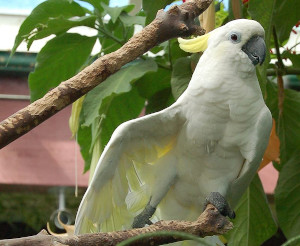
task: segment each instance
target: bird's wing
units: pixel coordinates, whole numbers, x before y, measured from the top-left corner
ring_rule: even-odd
[[[270,134],[272,126],[272,117],[269,109],[265,106],[262,110],[257,120],[254,129],[256,130],[252,133],[251,138],[248,142],[248,146],[251,148],[242,148],[241,152],[245,159],[243,166],[236,180],[233,181],[230,188],[229,199],[232,206],[236,206],[239,200],[249,185],[258,169],[263,157],[263,155],[268,144]]]
[[[184,120],[181,116],[179,106],[173,105],[165,110],[133,120],[123,123],[116,129],[104,150],[99,160],[92,180],[82,200],[76,217],[75,226],[75,233],[77,234],[117,230],[128,228],[131,224],[134,216],[145,207],[150,198],[146,183],[151,176],[152,168],[159,159],[167,154],[172,148],[176,140],[178,131],[184,122]]]

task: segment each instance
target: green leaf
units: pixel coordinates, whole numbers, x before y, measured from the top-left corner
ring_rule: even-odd
[[[299,15],[300,1],[296,0],[263,0],[265,1],[258,0],[252,0],[247,3],[249,4],[248,11],[252,19],[257,20],[264,27],[265,31],[265,38],[267,49],[268,51],[271,45],[272,29],[274,25],[275,25],[278,38],[281,43],[288,38],[292,28],[292,26],[296,24],[299,19]],[[266,59],[263,65],[257,68],[261,76],[261,88],[264,94],[267,81],[266,71],[270,61],[270,55],[267,51]]]
[[[132,90],[126,93],[121,94],[117,96],[113,95],[104,99],[100,109],[100,114],[105,116],[101,124],[101,146],[105,146],[108,142],[111,136],[114,131],[120,124],[124,122],[135,118],[139,116],[145,104],[145,99],[139,96],[137,91],[134,87]]]
[[[265,31],[265,39],[267,50],[270,50],[270,42],[271,38],[275,7],[276,0],[263,0],[265,1],[257,0],[252,0],[247,3],[249,4],[248,11],[252,19],[253,19],[259,22],[263,27]],[[265,89],[267,81],[266,71],[270,61],[270,54],[268,51],[266,54],[266,58],[263,65],[257,68],[261,76],[260,85],[264,96],[265,92]]]
[[[190,56],[188,55],[190,54],[184,51],[179,47],[179,43],[178,43],[177,39],[171,39],[173,40],[169,40],[168,43],[170,46],[168,49],[166,46],[165,52],[166,50],[167,55],[170,55],[171,61],[173,63],[175,63],[178,58]]]
[[[281,117],[279,117],[278,102],[278,90],[277,86],[273,83],[269,82],[267,85],[267,99],[266,101],[267,105],[271,111],[272,115],[276,122],[277,134],[280,140],[280,158],[283,165],[279,165],[282,166],[285,164],[294,153],[295,149],[300,145],[300,96],[299,92],[287,89],[284,90],[283,112]]]
[[[300,235],[297,236],[292,238],[283,244],[282,246],[299,246],[300,242]]]
[[[102,13],[104,9],[101,4],[102,3],[107,4],[105,5],[109,5],[109,0],[100,0],[102,1],[98,0],[79,0],[82,1],[89,3],[100,13]]]
[[[92,157],[95,151],[97,151],[96,141],[98,141],[100,136],[100,148],[103,149],[108,142],[111,136],[114,131],[120,124],[124,122],[135,118],[139,116],[145,104],[145,100],[138,95],[137,91],[134,87],[131,91],[119,95],[113,94],[105,98],[102,103],[99,112],[101,119],[95,118],[90,127],[83,126],[79,129],[78,134],[78,142],[81,147],[81,153],[85,161],[84,173],[91,168]],[[84,114],[82,112],[80,124],[84,122]]]
[[[169,87],[159,91],[147,100],[146,110],[146,114],[157,112],[169,106],[175,102],[173,95],[172,97],[171,87],[170,89]]]
[[[160,91],[170,87],[171,74],[171,70],[164,69],[162,68],[158,68],[156,72],[150,72],[146,74],[138,80],[135,83],[135,87],[136,86],[138,90],[140,95],[146,99],[150,99],[153,95]]]
[[[145,74],[152,71],[156,71],[157,67],[156,63],[150,59],[148,60],[142,60],[127,66],[123,68],[119,71],[109,77],[102,83],[95,88],[90,92],[87,95],[83,104],[85,120],[84,124],[88,126],[92,123],[94,119],[100,116],[99,112],[102,102],[105,98],[110,96],[114,94],[116,95],[131,91],[131,84],[136,80],[141,77]]]
[[[271,213],[263,188],[260,180],[257,174],[242,197],[239,203],[235,209],[236,217],[233,221],[235,227],[225,236],[228,240],[228,246],[239,246],[241,245],[246,246],[260,246],[263,242],[269,238],[276,232],[277,228]]]
[[[293,65],[293,67],[298,68],[300,68],[300,56],[299,54],[295,55],[297,54],[291,54],[290,52],[286,51],[284,51],[281,56],[282,56],[282,60],[283,59],[287,58],[290,59]]]
[[[57,86],[60,82],[70,78],[77,73],[87,60],[95,43],[96,37],[88,37],[77,34],[70,33],[66,33],[57,37],[56,37],[49,41],[47,43],[37,55],[37,61],[35,69],[29,76],[29,85],[31,93],[31,100],[33,101],[40,98],[49,90]]]
[[[122,22],[123,22],[125,26],[131,26],[135,24],[136,24],[140,25],[145,26],[146,17],[142,16],[133,16],[126,14],[128,13],[122,12],[124,13],[121,13],[119,17]]]
[[[84,126],[80,126],[77,133],[77,141],[80,146],[80,151],[83,158],[85,162],[84,168],[84,172],[88,171],[90,167],[92,156],[90,151],[90,147],[92,143],[92,127],[90,126],[88,127]]]
[[[185,91],[189,83],[192,76],[191,62],[191,58],[189,57],[183,57],[178,59],[177,59],[173,67],[171,83],[172,88],[172,92],[175,99],[178,99],[181,94]]]
[[[216,27],[220,27],[228,17],[228,10],[227,12],[224,8],[224,6],[223,2],[219,2],[220,8],[220,10],[215,13],[215,23]]]
[[[106,5],[107,4],[101,2],[101,4],[104,9],[110,16],[113,23],[115,23],[117,19],[120,15],[123,12],[127,12],[127,13],[134,9],[134,5],[130,5],[119,7],[110,7]]]
[[[280,173],[276,189],[275,190],[275,200],[277,215],[280,227],[284,233],[285,236],[289,239],[295,236],[299,235],[300,229],[300,154],[300,150],[299,146],[295,146],[295,153],[291,157],[284,165],[280,172]]]
[[[60,16],[55,18],[49,19],[49,21],[45,24],[40,25],[37,27],[38,31],[33,33],[32,34],[28,39],[28,45],[31,46],[31,44],[34,40],[41,39],[48,36],[52,34],[54,34],[58,35],[65,32],[71,28],[79,26],[87,26],[93,28],[95,24],[96,18],[96,16],[85,16],[79,17],[75,19],[67,19],[62,16]]]
[[[298,0],[281,0],[279,1],[277,0],[276,3],[274,19],[274,23],[276,27],[276,30],[279,41],[282,42],[289,38],[292,27],[299,21],[300,17],[299,18],[300,1]]]
[[[12,54],[14,53],[22,41],[27,39],[32,31],[36,28],[40,27],[48,22],[50,18],[56,18],[61,16],[67,19],[71,17],[78,16],[85,16],[85,11],[81,6],[75,2],[70,2],[66,0],[50,0],[43,2],[37,6],[25,20],[22,24],[16,37],[14,45],[12,49]]]
[[[110,38],[102,37],[101,38],[100,36],[99,41],[101,44],[101,52],[105,53],[103,54],[108,54],[119,49],[119,48],[123,46],[118,42],[117,42],[114,40]]]
[[[156,15],[158,10],[163,9],[169,4],[173,2],[175,0],[158,0],[160,1],[154,0],[156,1],[150,0],[143,0],[142,5],[142,7],[146,14],[146,25],[153,21]]]
[[[119,18],[114,24],[110,19],[108,23],[104,25],[103,29],[100,28],[99,34],[100,36],[99,40],[101,44],[101,50],[106,54],[110,53],[118,49],[122,46],[123,42],[125,42],[124,27]],[[130,37],[133,32],[133,26],[132,29],[132,33],[129,33]]]

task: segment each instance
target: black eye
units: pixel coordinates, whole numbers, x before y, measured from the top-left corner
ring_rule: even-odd
[[[229,38],[227,38],[231,40],[231,42],[235,43],[239,43],[241,40],[241,34],[237,32],[232,32],[229,34]]]
[[[237,41],[238,40],[238,36],[235,34],[231,34],[231,40],[233,41]]]

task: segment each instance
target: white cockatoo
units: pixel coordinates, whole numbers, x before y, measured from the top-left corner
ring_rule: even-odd
[[[250,183],[258,168],[268,143],[272,122],[271,114],[264,101],[256,74],[255,65],[262,64],[265,58],[266,48],[264,41],[264,29],[257,21],[242,19],[230,22],[205,35],[191,39],[179,39],[180,48],[188,52],[205,51],[199,60],[188,87],[175,103],[162,111],[123,123],[116,129],[99,160],[92,180],[83,198],[78,211],[75,224],[75,233],[79,234],[103,231],[112,231],[144,226],[154,220],[168,219],[195,220],[201,214],[205,203],[212,203],[224,214],[231,218],[235,216],[232,210]]]

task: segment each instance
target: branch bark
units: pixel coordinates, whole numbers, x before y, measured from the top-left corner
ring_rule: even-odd
[[[0,245],[11,246],[59,246],[88,246],[90,245],[113,246],[125,240],[134,236],[151,232],[172,231],[177,231],[191,234],[202,237],[223,234],[233,228],[233,225],[227,218],[220,214],[218,210],[213,205],[209,204],[205,210],[196,221],[192,222],[186,221],[160,221],[152,225],[147,227],[123,231],[103,233],[85,234],[77,236],[57,237],[50,235],[43,231],[34,236],[15,239],[0,240]],[[184,238],[169,236],[160,236],[154,237],[137,240],[129,245],[144,246],[154,246],[184,240]]]
[[[192,34],[201,35],[206,32],[199,26],[195,25],[194,19],[204,11],[210,4],[213,0],[192,0],[179,6],[175,6],[165,13],[163,10],[158,11],[156,18],[140,32],[135,35],[123,46],[118,50],[102,57],[98,59],[92,64],[73,77],[63,82],[57,87],[50,91],[42,98],[34,102],[28,106],[20,110],[0,123],[0,149],[28,132],[38,125],[58,112],[85,94],[103,81],[109,76],[117,71],[124,65],[140,56],[158,44],[172,38],[183,36],[189,36]]]

